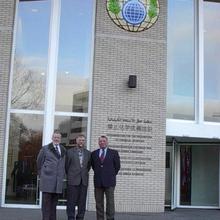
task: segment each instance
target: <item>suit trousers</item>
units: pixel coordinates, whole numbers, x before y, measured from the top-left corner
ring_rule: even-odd
[[[59,194],[55,193],[51,193],[43,192],[42,195],[42,220],[56,220],[56,208],[58,201]]]
[[[75,220],[75,214],[77,220],[83,220],[84,218],[86,207],[86,206],[87,186],[86,186],[81,183],[81,184],[76,186],[74,185],[67,185],[67,212],[68,220]],[[75,207],[78,206],[78,210],[76,215],[75,211]]]
[[[95,187],[95,194],[96,208],[96,212],[97,220],[104,220],[104,193],[106,197],[106,216],[107,220],[114,220],[115,211],[114,196],[114,191],[115,187],[101,187],[99,188]]]

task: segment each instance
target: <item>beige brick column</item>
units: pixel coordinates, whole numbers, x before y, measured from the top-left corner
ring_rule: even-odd
[[[160,1],[160,13],[158,21],[148,30],[138,33],[134,33],[123,30],[116,26],[109,17],[106,8],[105,1],[97,0],[95,34],[93,82],[92,114],[91,123],[91,146],[92,150],[97,149],[97,140],[100,135],[104,134],[108,136],[110,146],[120,152],[122,168],[117,179],[117,185],[115,194],[116,206],[116,211],[125,212],[160,212],[164,210],[165,178],[165,150],[166,102],[166,40],[167,18],[167,1]],[[88,199],[88,210],[95,210],[95,204],[93,192],[93,172],[91,171],[90,185]],[[137,75],[137,88],[128,88],[127,83],[129,75]]]

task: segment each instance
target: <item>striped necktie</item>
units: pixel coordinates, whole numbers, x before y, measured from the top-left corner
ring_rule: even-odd
[[[102,151],[100,157],[101,162],[103,162],[105,158],[105,149],[99,149]]]

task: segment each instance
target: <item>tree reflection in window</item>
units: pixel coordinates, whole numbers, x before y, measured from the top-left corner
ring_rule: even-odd
[[[6,189],[6,203],[14,203],[14,201],[19,201],[24,204],[34,204],[38,201],[37,176],[36,161],[37,155],[42,145],[42,127],[37,128],[36,124],[43,124],[43,117],[38,115],[30,115],[12,114],[10,124],[9,142],[8,155],[7,174]],[[37,120],[32,124],[29,122],[32,121]],[[35,123],[35,128],[31,126]]]
[[[14,69],[13,82],[12,98],[11,101],[12,108],[21,109],[43,109],[42,104],[44,100],[44,96],[43,94],[45,93],[44,88],[44,75],[38,71],[28,68],[21,59],[17,58],[15,61]]]

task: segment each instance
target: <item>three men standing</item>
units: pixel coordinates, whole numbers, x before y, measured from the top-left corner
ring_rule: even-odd
[[[75,207],[78,206],[78,211],[76,217],[77,220],[83,220],[85,212],[86,206],[86,199],[88,184],[89,172],[91,165],[91,152],[84,148],[85,144],[85,137],[84,135],[80,135],[76,138],[76,142],[77,146],[68,150],[67,152],[66,161],[66,166],[65,166],[67,177],[67,212],[68,220],[75,220]]]
[[[92,152],[91,159],[91,164],[94,171],[94,180],[95,194],[96,208],[96,212],[97,220],[104,220],[104,193],[106,197],[106,214],[107,220],[114,220],[115,211],[114,196],[114,191],[116,184],[116,174],[117,176],[119,169],[120,171],[120,158],[118,152],[118,151],[108,148],[108,138],[105,136],[101,136],[99,139],[99,146],[100,148]]]
[[[62,193],[63,185],[63,181],[65,173],[65,159],[66,151],[64,147],[60,144],[61,140],[61,133],[57,130],[55,130],[52,136],[52,143],[49,144],[42,147],[38,155],[37,160],[37,166],[38,174],[40,178],[40,191],[42,191],[42,214],[43,220],[56,220],[56,208],[58,201],[58,196]]]
[[[62,193],[64,176],[66,170],[67,178],[67,212],[68,220],[83,220],[85,214],[87,190],[88,186],[89,172],[91,165],[94,171],[94,179],[95,195],[97,220],[104,220],[104,194],[106,197],[106,214],[107,220],[114,220],[115,211],[114,196],[114,191],[116,184],[116,176],[120,169],[120,159],[118,151],[108,148],[108,138],[104,136],[99,137],[99,148],[91,153],[86,149],[84,148],[85,144],[85,135],[79,135],[76,139],[77,146],[68,150],[67,153],[64,147],[60,144],[61,140],[61,133],[56,130],[52,136],[52,143],[42,147],[37,158],[37,164],[38,174],[40,178],[40,190],[43,194],[42,201],[42,212],[43,220],[56,220],[56,208],[58,201],[58,196]],[[79,208],[76,216],[75,209],[76,205]]]

